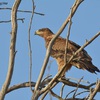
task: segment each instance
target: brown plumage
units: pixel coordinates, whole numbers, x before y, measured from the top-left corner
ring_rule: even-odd
[[[70,65],[69,63],[66,67],[66,70],[61,74],[64,75],[65,75],[65,72],[69,70],[72,66],[74,66],[80,69],[86,70],[92,73],[100,72],[100,71],[97,67],[92,64],[92,59],[84,49],[78,53],[70,63]],[[65,49],[66,43],[66,39],[63,38],[59,36],[55,41],[53,47],[52,45],[51,56],[57,61],[58,67],[58,71],[61,70],[64,64],[64,59]],[[47,49],[49,43],[54,36],[54,34],[50,29],[46,28],[44,28],[37,30],[35,33],[35,34],[40,36],[44,38],[45,42],[45,45]],[[69,60],[69,59],[73,54],[74,53],[81,47],[77,44],[69,40],[68,42],[68,46],[67,51],[68,49],[67,56],[67,60]]]

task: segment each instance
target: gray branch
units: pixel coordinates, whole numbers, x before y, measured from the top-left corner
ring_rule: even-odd
[[[11,36],[10,49],[9,54],[10,52],[9,57],[9,62],[7,75],[4,83],[0,92],[0,100],[4,100],[5,95],[10,84],[12,78],[14,66],[15,56],[16,52],[15,47],[16,47],[16,43],[17,29],[17,10],[20,4],[21,0],[15,0],[14,4],[12,8],[11,17],[11,21],[12,27]]]

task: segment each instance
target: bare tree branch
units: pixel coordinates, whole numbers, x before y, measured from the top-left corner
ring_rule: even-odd
[[[100,88],[100,80],[97,80],[97,82],[96,86],[93,90],[91,94],[89,96],[88,100],[93,100],[93,99]]]
[[[12,86],[9,88],[8,89],[6,93],[12,92],[13,91],[17,89],[28,87],[30,87],[30,83],[29,82],[25,82],[23,83],[22,83]],[[70,80],[60,79],[59,78],[58,82],[62,82],[64,85],[73,87],[77,87],[77,83],[69,81]],[[87,91],[87,93],[90,89],[90,87],[93,91],[95,89],[91,87],[97,84],[95,83],[91,83],[91,84],[87,86],[85,85],[79,84],[78,88],[86,89]],[[47,80],[42,81],[44,82],[40,84],[39,88],[40,90],[46,86],[44,85],[47,85],[52,79],[51,78]],[[36,82],[31,82],[31,86],[34,87],[35,87]],[[100,92],[100,88],[99,86],[98,92]],[[71,93],[75,91],[75,89],[71,92]],[[76,93],[76,96],[80,94],[79,92],[77,95]],[[34,91],[34,90],[33,89],[33,91]],[[70,93],[69,92],[69,94],[70,94]]]
[[[63,79],[59,79],[57,80],[63,83],[68,86],[75,87],[77,87],[77,83],[73,82]],[[91,89],[89,88],[93,86],[97,83],[93,83],[89,85],[88,86],[80,84],[79,84],[78,88],[81,88],[89,90]],[[100,91],[100,87],[98,91],[99,93]]]
[[[65,85],[66,84],[62,84],[62,87],[60,93],[60,97],[64,96],[63,95],[63,92]]]
[[[56,94],[51,90],[50,91],[51,95],[55,97],[59,100],[65,100],[63,98]]]
[[[66,95],[66,98],[65,96],[66,100],[68,96],[75,91],[75,89],[71,91]]]
[[[76,96],[77,96],[86,92],[89,92],[89,90],[85,90],[85,91],[80,92],[75,95]]]
[[[32,13],[32,11],[28,11],[27,9],[27,11],[21,10],[17,10],[18,12],[31,13]],[[12,8],[0,8],[0,10],[12,10]],[[43,16],[46,14],[35,12],[33,13]]]
[[[32,14],[30,20],[28,32],[28,39],[29,53],[29,78],[30,88],[33,93],[33,91],[31,86],[32,72],[32,54],[31,43],[30,34],[32,22],[35,8],[34,1],[35,0],[32,0]]]
[[[86,98],[74,98],[76,99],[70,98],[65,99],[68,100],[84,100]]]
[[[66,65],[67,61],[67,57],[68,49],[68,44],[70,33],[72,22],[72,14],[73,8],[72,6],[70,13],[69,24],[68,29],[68,33],[66,39],[65,54],[64,57],[64,62]]]
[[[8,23],[12,21],[10,20],[6,20],[8,21],[0,21],[0,23]],[[15,20],[21,20],[23,24],[25,19],[26,18],[19,18]]]
[[[21,88],[30,87],[30,83],[29,82],[26,82],[12,86],[9,88],[8,89],[6,93],[9,93],[13,91]],[[31,86],[34,87],[36,83],[35,82],[31,82]]]
[[[0,2],[0,5],[7,5],[9,3],[5,2]]]
[[[50,90],[48,90],[45,92],[44,93],[41,98],[40,100],[44,100],[45,97]],[[58,83],[59,82],[54,82],[51,87],[51,88],[55,87]],[[40,95],[41,95],[41,94],[40,93]],[[32,100],[33,100],[33,99],[32,98]]]
[[[15,0],[15,2],[12,8],[11,17],[12,26],[11,37],[10,48],[9,61],[8,70],[5,82],[4,83],[0,92],[0,100],[4,100],[5,95],[8,88],[10,84],[12,78],[14,66],[15,56],[16,52],[15,47],[16,47],[16,43],[17,29],[17,10],[20,4],[21,0]]]
[[[68,80],[73,80],[77,82],[79,82],[80,79],[75,78],[71,77],[67,77]],[[86,80],[81,80],[82,83],[90,84],[90,82]]]
[[[75,98],[78,88],[80,83],[83,78],[84,77],[82,77],[77,84],[76,90],[75,91],[73,95],[73,100]]]

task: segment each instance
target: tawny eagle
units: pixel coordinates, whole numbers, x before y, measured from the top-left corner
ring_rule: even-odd
[[[86,70],[92,73],[100,72],[100,71],[94,64],[93,66],[92,59],[87,52],[83,49],[83,50],[78,53],[71,62],[67,65],[66,64],[66,68],[65,71],[61,74],[64,75],[65,75],[65,72],[69,70],[72,66],[74,66],[80,69]],[[55,41],[52,47],[51,52],[51,57],[55,58],[56,62],[57,60],[58,67],[58,71],[61,70],[64,64],[64,59],[65,49],[66,43],[66,39],[59,36]],[[49,43],[54,36],[55,34],[48,28],[43,28],[38,30],[34,33],[37,35],[41,36],[43,39],[44,37],[46,49],[48,47]],[[79,45],[69,40],[68,41],[67,56],[67,60],[71,59],[70,58],[80,47]]]

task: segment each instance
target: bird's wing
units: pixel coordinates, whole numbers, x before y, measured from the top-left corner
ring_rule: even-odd
[[[58,38],[57,38],[52,48],[53,50],[57,52],[58,51],[62,53],[64,56],[65,51],[66,41],[67,40],[61,37],[60,37]],[[68,43],[68,47],[67,51],[69,56],[71,56],[81,47],[79,45],[69,40]],[[82,51],[78,53],[76,57],[86,58],[87,60],[91,61],[92,59],[84,49]]]
[[[60,37],[56,39],[52,48],[54,50],[58,50],[65,51],[66,41],[66,40]]]
[[[95,73],[95,71],[100,72],[100,71],[97,67],[92,64],[92,59],[84,49],[78,53],[71,62],[70,64],[71,64],[76,67],[82,69],[87,70],[92,73]],[[61,37],[60,37],[55,40],[57,41],[55,41],[53,46],[52,47],[51,56],[57,59],[58,58],[62,59],[63,61],[64,59],[65,49],[66,43],[66,39],[65,39]],[[68,43],[68,47],[67,58],[68,56],[67,61],[73,54],[74,53],[81,47],[79,45],[69,40]]]
[[[84,49],[78,53],[76,57],[75,57],[71,63],[72,63],[72,65],[76,67],[81,69],[86,70],[92,73],[96,73],[96,71],[99,72],[100,72],[100,71],[96,66],[92,64],[92,59]],[[71,45],[70,48],[71,46],[70,50],[74,51],[79,49],[81,47],[79,45],[71,41],[69,41],[69,45]]]
[[[72,53],[73,51],[76,52],[81,46],[77,44],[72,41],[69,40],[69,47]],[[92,59],[87,52],[88,51],[85,51],[84,49],[78,53],[77,56],[81,56],[81,58],[84,58],[90,61],[92,60]]]

